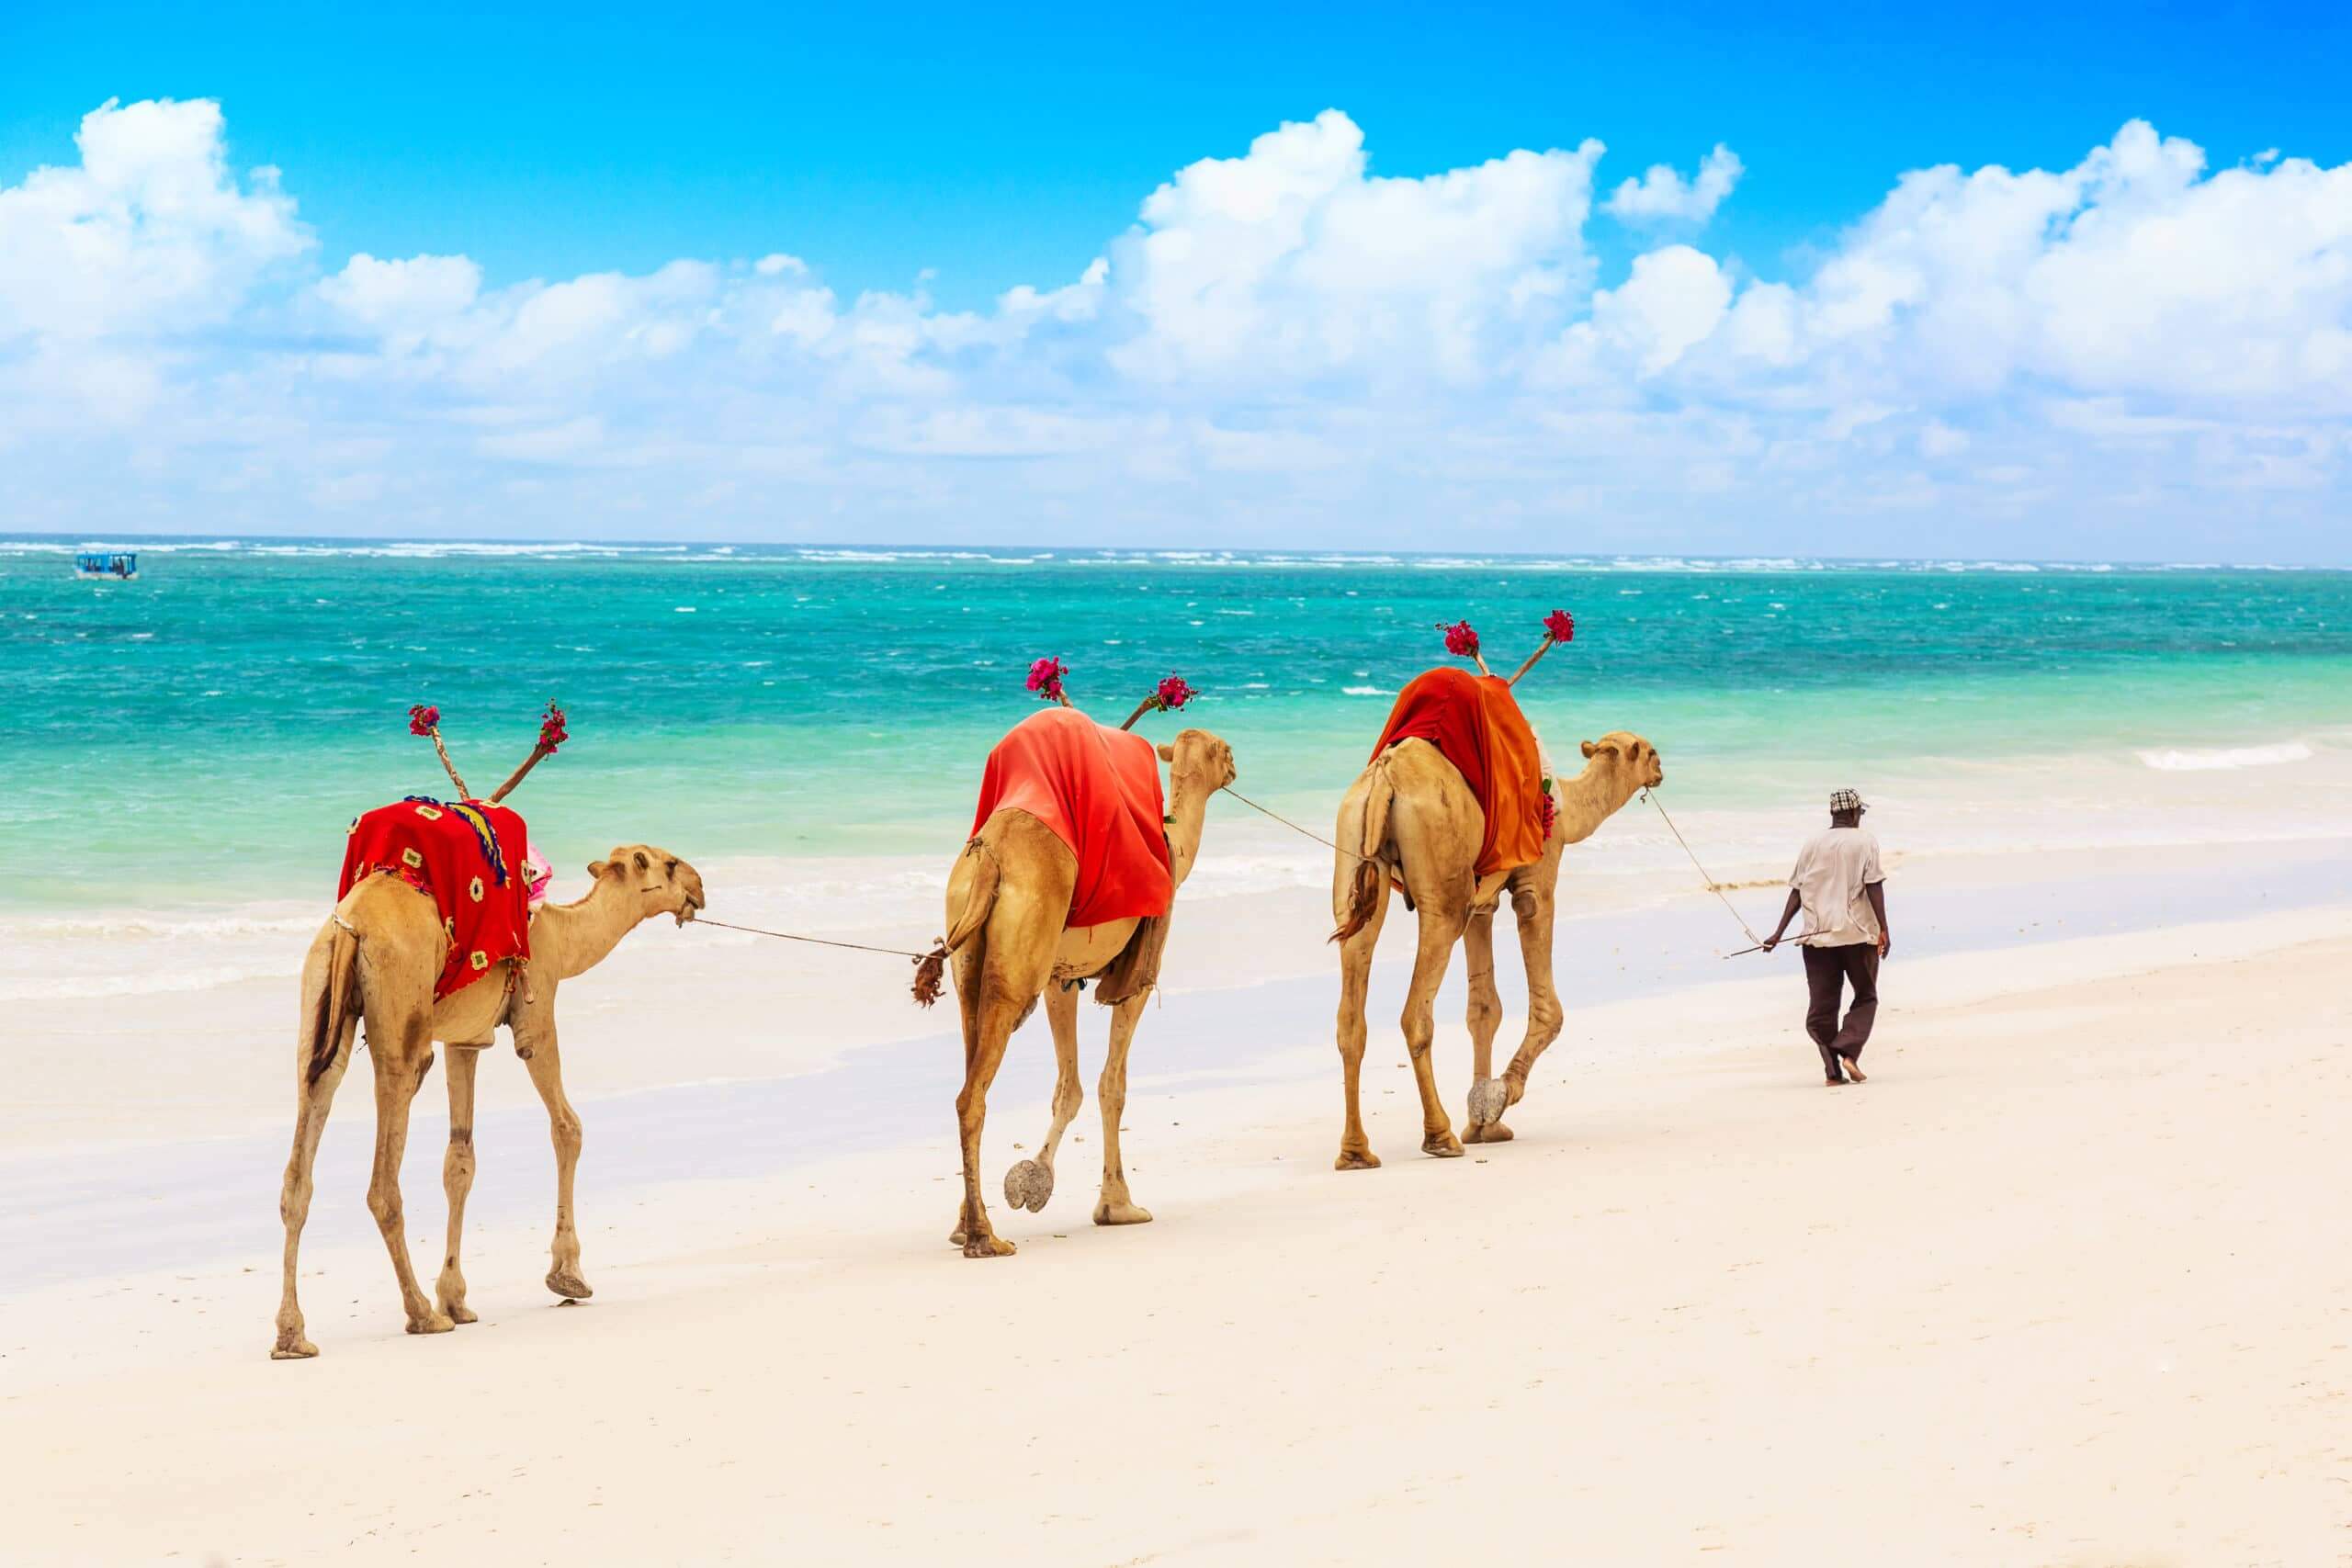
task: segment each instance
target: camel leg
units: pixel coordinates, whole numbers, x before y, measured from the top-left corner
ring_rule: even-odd
[[[1524,1041],[1504,1073],[1502,1107],[1517,1104],[1524,1096],[1528,1077],[1537,1058],[1556,1040],[1564,1025],[1564,1009],[1555,987],[1554,966],[1554,928],[1556,907],[1555,884],[1531,876],[1525,883],[1513,886],[1512,900],[1527,980],[1528,1017]],[[1481,1130],[1484,1142],[1506,1141],[1514,1134],[1499,1121],[1498,1117]],[[1557,877],[1556,846],[1552,864],[1530,869]]]
[[[1108,1052],[1097,1090],[1104,1134],[1104,1166],[1101,1196],[1091,1218],[1098,1226],[1149,1224],[1152,1214],[1133,1202],[1127,1186],[1120,1144],[1120,1125],[1126,1092],[1128,1050],[1148,991],[1130,997],[1114,1008]]]
[[[413,1270],[406,1236],[400,1179],[412,1102],[432,1064],[429,1018],[424,1007],[381,1029],[373,1014],[368,1021],[374,1066],[378,1123],[373,1170],[368,1196],[368,1209],[377,1222],[396,1274],[410,1334],[446,1333],[455,1327],[451,1318],[438,1311],[421,1292]]]
[[[1497,908],[1491,904],[1473,908],[1464,928],[1464,945],[1467,967],[1468,1000],[1466,1021],[1474,1049],[1473,1081],[1469,1094],[1463,1137],[1465,1143],[1484,1143],[1487,1124],[1498,1120],[1504,1106],[1502,1086],[1492,1077],[1492,1047],[1503,1015],[1494,968],[1494,924]]]
[[[529,1075],[549,1114],[551,1137],[557,1164],[557,1218],[551,1250],[551,1268],[544,1281],[552,1293],[572,1300],[585,1300],[594,1294],[579,1272],[581,1249],[574,1224],[574,1176],[582,1141],[582,1122],[563,1090],[557,1038],[551,1024],[514,1030],[518,1054],[524,1057]]]
[[[281,1190],[281,1216],[285,1228],[281,1303],[276,1320],[277,1337],[271,1359],[303,1359],[317,1356],[317,1348],[304,1336],[305,1321],[296,1295],[299,1244],[312,1200],[314,1165],[321,1136],[337,1089],[349,1065],[358,1019],[342,1021],[341,1034],[331,1063],[314,1084],[306,1080],[310,1046],[306,1041],[297,1050],[298,1120]]]
[[[1008,1170],[1003,1186],[1008,1205],[1034,1213],[1043,1211],[1055,1188],[1054,1163],[1062,1136],[1083,1102],[1078,1070],[1077,1011],[1079,992],[1073,987],[1049,982],[1044,999],[1057,1053],[1057,1075],[1048,1134],[1037,1158],[1020,1161]]]
[[[983,942],[975,942],[959,950],[952,959],[953,987],[957,1002],[965,1044],[967,1081],[970,1080],[976,1063],[981,1023],[981,984]],[[956,1221],[948,1239],[950,1246],[960,1249],[966,1245],[965,1203],[959,1201]]]
[[[1012,1256],[1015,1245],[996,1235],[986,1213],[979,1184],[979,1159],[987,1096],[1015,1029],[1047,982],[1062,915],[1068,908],[1067,895],[1056,905],[1001,897],[986,928],[985,947],[978,962],[977,1029],[967,1040],[967,1077],[956,1101],[964,1180],[964,1208],[958,1225],[967,1258]]]
[[[448,1047],[447,1081],[450,1113],[449,1143],[445,1156],[443,1175],[448,1212],[444,1268],[436,1283],[436,1301],[442,1312],[462,1325],[478,1320],[465,1303],[467,1286],[459,1265],[464,1212],[476,1169],[473,1139],[475,1085],[481,1050],[454,1044]]]
[[[1414,1070],[1424,1115],[1423,1152],[1436,1157],[1460,1157],[1464,1146],[1453,1132],[1436,1087],[1431,1055],[1434,1030],[1433,1001],[1464,922],[1462,916],[1443,911],[1435,901],[1420,900],[1419,946],[1410,987],[1401,1023]]]
[[[1390,882],[1384,874],[1366,925],[1342,942],[1340,959],[1342,986],[1338,1015],[1338,1046],[1342,1060],[1345,1106],[1342,1143],[1334,1168],[1340,1170],[1377,1168],[1381,1162],[1371,1151],[1361,1118],[1360,1071],[1367,1037],[1365,1005],[1373,957],[1391,897]]]

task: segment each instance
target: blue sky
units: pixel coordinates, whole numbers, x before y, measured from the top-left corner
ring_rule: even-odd
[[[288,239],[209,265],[237,294],[126,323],[59,330],[24,278],[15,333],[0,305],[0,377],[16,362],[18,397],[53,404],[55,383],[145,383],[148,431],[9,474],[0,443],[0,500],[25,526],[101,515],[97,483],[129,465],[168,479],[235,442],[211,427],[164,451],[152,423],[177,396],[216,412],[222,389],[333,370],[334,388],[252,409],[251,424],[319,418],[377,477],[257,454],[243,499],[208,489],[193,525],[383,533],[500,530],[462,497],[511,483],[514,531],[840,537],[842,529],[1013,540],[1106,525],[1148,542],[1188,523],[1328,543],[1365,528],[1363,500],[1327,478],[1349,464],[1342,425],[1308,412],[1352,407],[1396,448],[1402,366],[1443,383],[1420,437],[1447,446],[1547,407],[1690,424],[1691,410],[1735,411],[1680,465],[1705,464],[1736,427],[1787,454],[1788,355],[1732,389],[1707,339],[1660,363],[1655,337],[1577,349],[1647,254],[1663,253],[1642,331],[1762,283],[1804,289],[1835,265],[1908,170],[2075,171],[2134,119],[2199,149],[2204,178],[2278,151],[2327,173],[2352,159],[2341,77],[2352,30],[2346,7],[1755,8],[1189,7],[1174,12],[681,8],[648,31],[641,8],[12,8],[0,24],[0,194],[42,166],[74,168],[83,118],[107,101],[210,100],[230,187],[250,198],[254,165],[278,169]],[[1585,170],[1522,199],[1557,204],[1575,230],[1532,231],[1498,198],[1510,276],[1556,281],[1558,307],[1522,330],[1559,338],[1572,365],[1500,367],[1501,314],[1476,331],[1477,371],[1419,342],[1333,354],[1326,332],[1282,383],[1190,350],[1143,367],[1148,258],[1117,255],[1148,197],[1201,159],[1242,159],[1257,138],[1333,108],[1358,132],[1365,177],[1430,176],[1600,140]],[[1823,430],[1912,428],[1915,446],[2049,479],[1990,500],[1947,472],[1941,498],[2000,555],[2062,533],[2086,554],[2344,556],[2344,408],[2284,382],[2230,400],[2132,369],[2062,322],[2004,365],[1923,386],[1897,342],[1815,378]],[[524,288],[609,274],[646,281],[681,260],[742,268],[769,254],[789,254],[846,321],[862,293],[920,301],[914,367],[955,381],[921,387],[892,371],[818,384],[788,367],[739,391],[770,397],[793,454],[689,507],[664,508],[664,411],[630,375],[570,405],[550,378],[507,393],[444,326],[395,328],[374,295],[366,329],[414,347],[363,397],[342,371],[355,295],[333,286],[353,259],[462,258],[474,268],[467,310],[514,313]],[[1503,483],[1544,442],[1540,419],[1487,468],[1386,482],[1374,533],[1409,535],[1414,507],[1459,514],[1495,548],[1542,546],[1543,516],[1662,549],[1803,550],[1831,537],[1762,466],[1716,475],[1689,505],[1644,505],[1643,471],[1591,484],[1572,467]],[[992,313],[1009,288],[1068,288],[1110,257],[1095,353],[1023,328],[1022,352],[935,322]],[[1730,196],[1698,217],[1611,222],[1608,193],[1659,163],[1689,175],[1720,143],[1739,166]],[[1905,496],[1880,453],[1812,502],[1932,554],[1939,503]],[[568,486],[557,439],[447,438],[509,418],[611,452],[643,434],[645,487],[628,510],[582,509],[613,476]],[[1111,450],[1171,421],[1206,434],[1139,474],[1104,468],[1076,420],[1109,404],[1130,424],[1096,433]],[[2087,418],[2188,443],[2136,457],[2128,486],[2094,453],[2034,437]],[[2248,272],[2332,237],[2336,186],[2320,182]],[[1440,275],[1384,281],[1381,310],[1476,312]],[[876,452],[936,462],[932,479],[861,511]],[[909,444],[902,433],[934,417],[1030,434]],[[1216,446],[1225,435],[1293,441],[1302,468]],[[2304,334],[2352,326],[2322,280]],[[722,309],[724,276],[653,290]],[[1258,304],[1283,321],[1302,313],[1290,282]],[[2172,321],[2212,311],[2202,298],[2149,307]],[[808,417],[861,399],[865,425]],[[2248,521],[2275,532],[2276,550],[2241,547]],[[2235,221],[2219,195],[2185,220]],[[454,377],[435,400],[418,393],[428,368]],[[416,488],[439,465],[447,493]]]

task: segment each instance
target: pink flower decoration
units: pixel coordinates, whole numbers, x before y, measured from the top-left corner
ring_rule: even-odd
[[[1061,700],[1063,694],[1062,681],[1068,671],[1064,662],[1057,658],[1047,657],[1039,659],[1033,663],[1026,681],[1027,689],[1037,695],[1041,701],[1055,702]]]
[[[440,715],[437,705],[415,705],[409,710],[410,732],[415,736],[429,737],[437,726]]]
[[[1448,653],[1475,659],[1478,655],[1480,644],[1478,636],[1466,620],[1449,626],[1442,626]]]
[[[1574,623],[1572,615],[1567,611],[1556,609],[1545,616],[1544,624],[1546,631],[1552,640],[1562,643],[1571,642],[1574,635]]]
[[[1179,709],[1199,694],[1179,675],[1171,674],[1160,682],[1156,690],[1156,697],[1161,708],[1165,711]]]
[[[537,749],[550,756],[569,739],[564,710],[551,700],[548,705],[537,741]]]

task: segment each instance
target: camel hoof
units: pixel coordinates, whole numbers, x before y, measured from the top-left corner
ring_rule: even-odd
[[[1114,1203],[1105,1201],[1098,1202],[1093,1213],[1093,1223],[1098,1225],[1124,1225],[1149,1224],[1153,1217],[1149,1212],[1131,1202]]]
[[[443,1309],[455,1324],[462,1325],[475,1323],[479,1321],[477,1314],[461,1303],[445,1304]]]
[[[1339,1171],[1376,1169],[1380,1168],[1381,1160],[1368,1150],[1351,1150],[1343,1148],[1334,1162],[1334,1169]]]
[[[1051,1168],[1033,1159],[1025,1159],[1009,1168],[1004,1179],[1004,1194],[1008,1205],[1033,1213],[1042,1212],[1054,1190],[1054,1176]]]
[[[966,1241],[963,1247],[963,1253],[967,1258],[984,1258],[1012,1256],[1016,1250],[1014,1243],[993,1235],[984,1235]]]
[[[1425,1138],[1421,1151],[1433,1157],[1442,1158],[1461,1157],[1464,1151],[1461,1141],[1452,1131]]]
[[[584,1300],[593,1297],[593,1291],[575,1271],[564,1269],[550,1270],[544,1282],[554,1294],[571,1300]]]
[[[1472,1144],[1492,1144],[1511,1141],[1515,1136],[1513,1131],[1502,1122],[1498,1122],[1470,1128],[1464,1137],[1464,1142]]]
[[[1486,1078],[1473,1083],[1467,1100],[1467,1119],[1473,1129],[1498,1122],[1510,1106],[1509,1087],[1502,1079]]]
[[[450,1317],[436,1311],[421,1320],[412,1320],[406,1325],[406,1332],[414,1335],[439,1334],[452,1332],[456,1325]]]
[[[271,1351],[271,1359],[296,1359],[315,1358],[319,1353],[315,1345],[297,1333],[283,1333]]]

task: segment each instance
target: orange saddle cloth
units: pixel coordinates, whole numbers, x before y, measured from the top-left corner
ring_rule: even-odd
[[[450,948],[435,990],[436,1002],[470,984],[502,961],[529,958],[526,824],[520,815],[504,807],[413,797],[364,813],[351,824],[337,901],[368,875],[392,874],[433,899]]]
[[[1427,740],[1460,772],[1485,814],[1484,834],[1476,869],[1480,877],[1541,860],[1546,838],[1542,798],[1543,763],[1534,734],[1503,679],[1442,666],[1416,677],[1401,690],[1373,754],[1374,760],[1393,745],[1410,738]]]
[[[1016,808],[1035,817],[1069,846],[1078,860],[1078,876],[1068,927],[1093,926],[1123,919],[1165,915],[1172,899],[1172,887],[1159,760],[1153,745],[1137,735],[1099,724],[1072,708],[1045,707],[1014,727],[989,755],[972,831],[976,837],[992,814]]]

